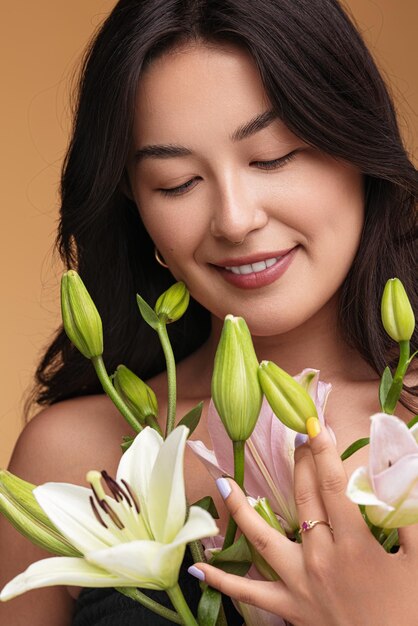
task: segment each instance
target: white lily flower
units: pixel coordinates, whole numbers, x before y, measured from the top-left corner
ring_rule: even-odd
[[[170,589],[175,586],[187,543],[202,538],[216,535],[219,531],[212,517],[200,507],[191,506],[186,520],[186,502],[183,469],[184,450],[189,430],[184,426],[178,426],[165,440],[150,426],[140,432],[121,460],[115,481],[105,473],[89,472],[88,477],[92,489],[64,483],[48,483],[35,489],[34,495],[46,514],[67,539],[82,553],[83,557],[53,557],[36,562],[6,585],[0,595],[0,600],[5,601],[34,588],[57,585],[74,585],[88,587],[139,587],[153,589]],[[101,484],[102,477],[114,497],[106,495]]]

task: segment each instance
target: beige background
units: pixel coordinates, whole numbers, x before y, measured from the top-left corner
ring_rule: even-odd
[[[53,330],[59,322],[58,293],[60,266],[52,256],[52,247],[57,216],[57,194],[60,166],[66,143],[70,113],[69,100],[71,80],[85,44],[97,26],[115,4],[115,0],[44,0],[16,2],[1,0],[0,39],[0,60],[1,94],[0,101],[1,157],[0,289],[1,296],[0,319],[0,388],[1,392],[0,425],[0,468],[7,464],[15,441],[24,423],[23,404],[37,361]],[[400,114],[402,128],[411,153],[416,149],[418,130],[418,92],[416,30],[418,19],[418,3],[414,0],[346,0],[393,90]]]

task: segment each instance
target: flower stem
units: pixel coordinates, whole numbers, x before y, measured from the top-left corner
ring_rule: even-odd
[[[166,432],[166,438],[174,428],[175,424],[176,408],[176,374],[175,361],[173,352],[167,331],[166,324],[161,321],[156,328],[165,357],[166,363],[168,387],[167,413]]]
[[[148,596],[135,588],[127,587],[117,587],[116,590],[122,594],[138,602],[150,610],[157,614],[174,623],[181,624],[183,623],[181,617],[177,613],[153,600]]]
[[[398,400],[402,391],[403,383],[403,379],[410,363],[409,359],[410,355],[410,341],[401,341],[399,344],[400,353],[397,367],[394,375],[392,384],[387,396],[385,403],[385,412],[389,414],[393,414],[395,410]]]
[[[181,618],[181,623],[185,626],[199,626],[196,620],[191,612],[189,607],[178,584],[166,591],[174,607]]]
[[[244,472],[245,450],[245,441],[233,441],[234,465],[234,479],[241,488],[242,490],[244,483]],[[222,550],[224,550],[232,545],[234,541],[237,528],[237,525],[234,519],[230,515],[226,531]]]
[[[137,433],[141,431],[142,427],[129,408],[120,396],[114,386],[108,374],[102,357],[98,356],[91,359],[95,370],[105,392],[131,427]]]

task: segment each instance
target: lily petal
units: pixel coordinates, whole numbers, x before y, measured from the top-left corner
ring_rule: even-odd
[[[87,550],[98,549],[113,545],[118,542],[114,535],[107,529],[94,517],[89,499],[92,494],[91,490],[80,486],[63,483],[47,483],[34,489],[34,495],[40,505],[55,525],[79,551],[83,553]]]
[[[374,492],[370,479],[367,467],[360,467],[353,472],[348,482],[346,493],[350,500],[358,504],[373,505],[381,505],[386,506],[384,502],[379,499]]]
[[[149,523],[148,518],[147,503],[151,473],[164,440],[154,429],[147,427],[142,430],[135,438],[133,443],[123,455],[119,464],[116,479],[118,482],[124,479],[138,496],[141,512],[144,517],[145,524]]]
[[[189,543],[198,539],[216,536],[219,532],[219,531],[214,520],[210,514],[199,506],[191,506],[189,510],[189,515],[186,524],[183,526],[173,542],[173,544]]]
[[[185,549],[185,544],[164,544],[154,541],[135,541],[137,542],[124,543],[107,549],[85,554],[88,562],[115,573],[125,580],[128,585],[151,589],[165,589],[174,586],[178,579],[178,575]]]
[[[185,446],[189,430],[184,426],[178,426],[169,435],[161,448],[154,465],[150,479],[147,507],[150,525],[154,538],[158,541],[165,543],[171,542],[184,525],[186,514],[186,505],[183,464]]]
[[[418,454],[418,446],[413,436],[405,424],[397,417],[383,413],[377,413],[371,417],[370,448],[369,468],[371,476],[373,477],[395,464],[398,460],[407,455]]]
[[[404,506],[407,500],[411,501],[415,501],[415,506],[418,512],[418,454],[414,454],[403,457],[395,464],[374,478],[374,486],[377,497],[386,503],[395,507]]]
[[[87,562],[83,558],[67,557],[53,557],[38,561],[29,566],[27,570],[12,579],[3,589],[0,595],[0,600],[5,601],[33,589],[57,585],[73,585],[85,587],[104,587],[123,586],[128,584],[125,577],[116,576]]]

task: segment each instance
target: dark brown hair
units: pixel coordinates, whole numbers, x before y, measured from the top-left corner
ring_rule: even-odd
[[[384,367],[391,345],[380,323],[380,299],[386,279],[397,275],[403,282],[417,311],[414,244],[417,189],[417,174],[404,149],[390,96],[372,58],[357,30],[336,0],[121,0],[107,18],[88,50],[82,70],[73,134],[63,169],[61,218],[57,243],[65,264],[78,269],[100,311],[105,331],[105,360],[110,372],[122,361],[145,380],[165,368],[161,352],[153,332],[141,321],[134,298],[137,292],[152,304],[173,279],[167,270],[158,267],[153,256],[153,245],[139,217],[136,205],[121,192],[133,121],[135,96],[142,71],[148,63],[174,46],[194,40],[216,43],[230,42],[244,48],[252,55],[274,109],[290,130],[315,147],[358,166],[366,178],[366,217],[360,248],[344,284],[340,301],[340,323],[347,339],[380,374]],[[37,370],[37,402],[48,404],[73,396],[101,392],[91,364],[73,348],[60,328]],[[210,329],[209,314],[195,301],[182,322],[172,325],[172,338],[177,360],[190,353],[207,338]]]

